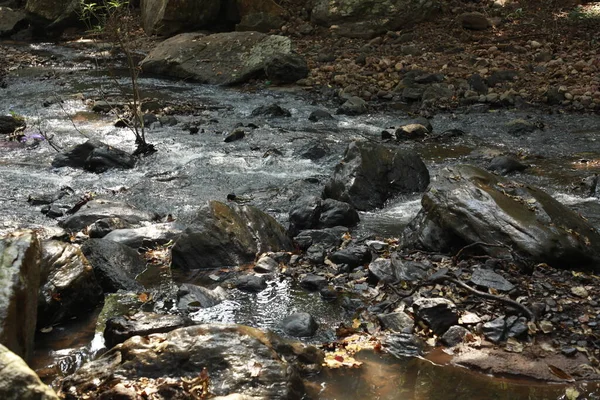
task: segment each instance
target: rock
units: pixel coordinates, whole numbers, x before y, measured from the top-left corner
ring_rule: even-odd
[[[526,120],[520,119],[514,119],[505,124],[505,126],[508,132],[512,135],[516,136],[520,136],[527,133],[530,133],[536,130],[535,124]]]
[[[285,22],[280,16],[262,12],[255,12],[242,16],[240,23],[235,26],[235,31],[253,31],[267,33],[272,30],[276,30],[282,27]]]
[[[588,297],[589,296],[589,292],[582,286],[571,287],[571,293],[576,296],[584,299]]]
[[[463,27],[463,28],[473,30],[485,30],[489,28],[492,24],[484,14],[477,12],[468,12],[460,15],[459,19]]]
[[[281,323],[281,326],[284,332],[288,335],[296,337],[309,337],[314,335],[318,329],[318,324],[310,314],[305,312],[298,312],[285,317]]]
[[[558,105],[562,104],[565,99],[565,94],[564,92],[560,90],[560,88],[556,86],[551,86],[553,87],[549,87],[546,93],[547,103],[553,105]]]
[[[5,135],[12,134],[15,130],[26,127],[26,124],[24,118],[20,118],[16,116],[10,115],[4,116],[0,115],[0,134]]]
[[[27,27],[26,14],[22,11],[18,10],[14,10],[10,8],[6,7],[0,7],[0,37],[9,35],[19,30],[19,29]]]
[[[424,344],[420,338],[413,334],[403,333],[393,333],[384,337],[382,344],[384,350],[388,353],[404,361],[408,357],[420,357],[423,353]]]
[[[180,0],[176,1],[170,0],[141,0],[141,11],[142,25],[145,32],[149,35],[154,35],[171,36],[179,32],[199,30],[217,22],[218,20],[221,2],[218,0]]]
[[[524,258],[536,263],[543,262],[559,268],[590,268],[597,271],[600,260],[600,234],[587,222],[574,212],[538,188],[501,178],[475,167],[467,165],[458,165],[443,171],[435,183],[422,199],[423,209],[407,228],[404,235],[404,245],[418,247],[437,252],[454,251],[472,243],[503,243]],[[480,250],[493,257],[510,257],[506,248],[481,246]]]
[[[421,99],[424,102],[436,102],[452,98],[454,94],[453,90],[443,86],[439,85],[431,85],[426,88],[423,92]]]
[[[0,238],[0,343],[19,356],[26,360],[30,360],[33,353],[37,314],[38,294],[41,280],[40,271],[40,263],[41,253],[40,244],[35,232],[30,230],[23,230],[10,233]]]
[[[178,315],[161,314],[146,312],[139,312],[130,316],[120,316],[108,319],[106,322],[106,327],[104,331],[105,346],[109,349],[122,342],[136,335],[145,336],[158,333],[167,333],[175,329],[187,326],[192,325],[192,321],[185,317]]]
[[[39,297],[37,327],[46,327],[89,312],[103,301],[103,291],[96,279],[93,269],[81,251],[79,247],[67,243],[51,240],[42,243],[42,254],[41,269],[47,277],[39,291]]]
[[[240,140],[244,138],[246,134],[243,128],[235,128],[233,131],[224,138],[224,142],[226,142],[226,143]]]
[[[510,338],[517,338],[523,336],[529,331],[528,322],[525,317],[520,317],[512,316],[507,319],[506,324],[508,328],[507,336]]]
[[[187,312],[191,312],[196,311],[201,308],[206,308],[213,307],[226,299],[227,297],[225,290],[220,287],[217,287],[213,290],[200,286],[185,283],[180,286],[177,294],[178,302],[177,306],[180,311]]]
[[[79,19],[77,14],[80,9],[80,4],[79,0],[68,0],[64,1],[48,0],[27,0],[25,8],[29,20],[37,32],[47,34],[54,34],[61,31],[66,27],[74,25]]]
[[[132,225],[119,218],[103,218],[96,221],[87,227],[87,233],[90,238],[102,238],[104,237],[114,230],[128,228]]]
[[[0,370],[2,374],[0,378],[0,397],[4,400],[58,400],[59,398],[52,389],[43,383],[33,370],[31,370],[25,361],[0,343]]]
[[[491,171],[499,173],[501,175],[505,175],[509,174],[513,172],[520,172],[530,167],[522,163],[514,157],[510,156],[498,156],[493,158],[489,165],[487,169]]]
[[[492,73],[486,80],[488,86],[493,87],[500,83],[505,82],[513,82],[519,75],[517,71],[511,70],[502,70]]]
[[[308,118],[310,121],[315,122],[327,120],[332,120],[333,116],[328,112],[324,110],[318,110],[320,109],[312,111]]]
[[[295,153],[298,157],[315,161],[320,159],[326,156],[330,153],[330,149],[326,143],[322,141],[309,142],[309,143],[296,151]]]
[[[294,237],[294,241],[298,244],[301,250],[306,250],[314,244],[318,244],[327,248],[337,248],[342,242],[342,236],[349,230],[345,227],[339,225],[338,227],[326,228],[322,229],[304,230],[298,233],[298,235]]]
[[[272,251],[291,251],[293,246],[284,229],[274,218],[252,206],[233,203],[228,205],[216,201],[212,201],[200,209],[189,227],[185,229],[172,249],[172,267],[186,269],[210,269],[253,262],[256,254]]]
[[[424,280],[430,273],[431,268],[419,262],[402,260],[398,253],[393,253],[391,257],[392,268],[394,269],[396,280],[399,280],[413,282]]]
[[[425,88],[423,87],[405,87],[402,91],[402,98],[406,101],[421,101]]]
[[[309,69],[305,58],[297,53],[276,55],[266,62],[264,69],[267,79],[277,83],[293,83],[299,80],[307,77],[309,73]]]
[[[265,277],[260,275],[243,275],[233,280],[233,286],[241,291],[253,293],[258,293],[264,290],[268,287]]]
[[[103,290],[108,293],[115,292],[119,290],[128,290],[135,291],[139,290],[143,287],[135,280],[135,276],[140,273],[145,269],[145,263],[137,252],[129,247],[109,240],[105,239],[90,239],[84,243],[81,249],[83,253],[93,268],[95,275]]]
[[[138,224],[143,221],[149,221],[153,219],[154,215],[150,213],[138,210],[130,206],[125,203],[101,199],[98,199],[89,201],[73,214],[59,223],[60,226],[71,232],[82,230],[93,223],[101,219],[112,218],[120,219],[122,223],[131,225]]]
[[[443,298],[419,298],[413,304],[413,308],[416,318],[425,322],[436,335],[442,335],[452,326],[458,324],[458,315],[456,309],[456,305],[450,300]]]
[[[505,339],[506,329],[506,321],[502,316],[491,321],[484,323],[482,327],[482,332],[486,338],[494,343],[499,343]]]
[[[255,109],[250,113],[252,117],[260,116],[279,117],[291,117],[291,114],[289,110],[283,108],[276,103],[272,103],[272,104],[260,106]]]
[[[333,262],[338,265],[343,264],[347,265],[351,270],[359,266],[364,265],[370,262],[372,257],[371,253],[368,247],[364,245],[351,245],[343,249],[330,254],[328,258]]]
[[[278,271],[279,265],[277,261],[267,255],[263,255],[255,264],[253,268],[255,272],[262,273],[274,273]]]
[[[449,328],[441,337],[441,341],[445,346],[449,347],[453,347],[463,342],[465,337],[470,334],[469,330],[463,327],[458,325],[454,325]]]
[[[390,259],[388,258],[377,258],[370,263],[368,267],[370,274],[374,276],[377,280],[385,283],[389,283],[396,282],[397,280],[395,268],[394,268]]]
[[[311,292],[315,291],[319,291],[328,285],[328,280],[324,277],[319,275],[309,274],[300,280],[299,285],[306,290]]]
[[[341,107],[337,109],[336,113],[339,114],[349,115],[352,116],[364,114],[368,111],[367,104],[364,100],[357,96],[353,96],[349,98],[343,103]]]
[[[289,230],[292,235],[297,234],[300,230],[334,227],[339,226],[354,227],[359,221],[359,217],[357,212],[350,204],[332,199],[327,199],[323,200],[315,196],[306,196],[298,199],[290,210],[289,215],[290,225]]]
[[[468,79],[468,83],[471,90],[473,90],[479,94],[487,94],[488,91],[488,87],[484,79],[478,74],[472,74]]]
[[[371,38],[389,31],[395,31],[407,29],[414,25],[431,19],[440,14],[441,8],[440,4],[436,1],[400,0],[366,1],[344,0],[316,0],[314,4],[311,15],[311,22],[325,27],[336,26],[336,33],[342,36],[360,38]]]
[[[482,268],[474,268],[470,280],[470,282],[476,285],[497,290],[503,292],[508,292],[514,289],[515,285],[510,282],[500,275],[488,269]]]
[[[176,241],[181,234],[183,228],[180,224],[176,223],[164,223],[145,226],[137,228],[119,229],[114,230],[107,234],[104,238],[136,249],[142,247],[154,247],[157,245],[163,245],[171,241]]]
[[[400,141],[407,140],[419,140],[424,138],[431,133],[426,127],[420,124],[409,124],[399,127],[395,132],[395,136],[396,140]]]
[[[91,139],[84,143],[74,146],[68,150],[55,156],[52,162],[52,166],[56,168],[65,167],[80,168],[91,172],[100,173],[104,172],[110,169],[130,169],[134,167],[136,162],[135,157],[124,151],[120,150],[96,140]]]
[[[213,396],[243,395],[253,398],[275,399],[302,398],[305,391],[297,370],[301,368],[299,359],[307,359],[319,365],[322,354],[311,347],[314,356],[310,358],[308,349],[298,343],[287,343],[273,334],[267,334],[257,329],[244,326],[223,324],[207,324],[176,329],[168,333],[161,333],[148,336],[134,336],[97,359],[86,364],[74,374],[66,377],[61,386],[62,391],[73,398],[101,398],[119,383],[132,387],[143,388],[156,387],[162,381],[182,382],[169,386],[164,398],[176,399],[191,398],[197,394],[191,394],[190,386],[183,384],[182,380],[201,376],[203,368],[210,377],[210,391]]]
[[[414,320],[407,314],[403,312],[393,312],[386,314],[381,314],[377,315],[379,320],[385,329],[391,330],[393,332],[405,333],[412,334],[414,330]]]
[[[160,44],[142,61],[141,66],[144,72],[191,80],[202,83],[222,85],[230,85],[242,83],[262,75],[267,64],[273,57],[292,53],[290,38],[273,35],[267,35],[256,32],[229,32],[206,35],[195,33],[184,33],[168,39]]]
[[[403,193],[422,192],[429,183],[429,173],[423,162],[416,153],[371,142],[352,142],[345,151],[342,161],[336,166],[331,180],[326,184],[322,197],[331,198],[349,203],[358,210],[369,210],[384,206],[386,201],[396,195]]]

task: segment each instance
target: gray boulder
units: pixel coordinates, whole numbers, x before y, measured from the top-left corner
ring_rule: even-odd
[[[429,183],[429,173],[424,163],[416,153],[371,142],[352,142],[345,151],[342,161],[336,166],[331,180],[326,184],[323,193],[323,198],[331,198],[348,203],[358,210],[370,210],[376,208],[383,207],[387,200],[398,194],[424,191]]]
[[[273,217],[250,205],[226,204],[212,200],[204,207],[200,209],[189,227],[184,230],[172,250],[172,267],[186,269],[210,269],[247,263],[254,261],[256,254],[271,251],[289,251],[293,249],[291,241],[287,236],[285,230]]]
[[[79,21],[78,13],[80,9],[81,2],[78,0],[68,0],[64,1],[54,0],[27,0],[25,9],[32,24],[38,29],[46,32],[60,30]]]
[[[311,22],[327,27],[334,25],[339,27],[337,32],[340,36],[363,38],[370,38],[388,31],[394,31],[407,28],[419,23],[433,18],[441,12],[441,6],[437,1],[431,0],[364,0],[360,1],[354,0],[315,0],[311,16]]]
[[[93,269],[81,251],[79,247],[66,243],[53,240],[42,242],[42,260],[41,267],[47,277],[39,292],[38,319],[38,327],[45,327],[88,312],[103,301],[103,291],[96,279]]]
[[[18,30],[20,26],[26,27],[27,23],[25,19],[27,15],[22,11],[18,10],[14,10],[10,8],[6,7],[0,7],[0,36],[6,36],[11,34]]]
[[[329,228],[339,226],[354,227],[359,221],[359,216],[357,211],[350,204],[332,199],[321,199],[315,196],[306,196],[297,200],[290,210],[289,217],[290,224],[289,231],[293,236],[302,230],[311,229]]]
[[[459,165],[445,169],[432,187],[422,198],[423,209],[407,228],[404,235],[405,245],[416,246],[435,251],[453,251],[472,243],[502,243],[533,262],[544,262],[560,268],[583,268],[588,267],[600,272],[600,233],[583,218],[538,188],[505,179],[470,165]],[[508,248],[479,246],[490,256],[508,256]]]
[[[52,162],[52,166],[57,168],[64,167],[80,168],[91,172],[100,173],[104,172],[110,169],[130,169],[134,167],[136,161],[135,157],[128,153],[96,140],[90,139],[84,143],[76,145],[64,152],[56,155]]]
[[[140,311],[130,316],[127,315],[114,317],[107,320],[104,335],[106,345],[109,349],[113,347],[117,344],[123,342],[131,337],[138,335],[146,335],[160,333],[166,333],[178,328],[192,325],[192,321],[186,317],[178,315],[173,315],[145,312]]]
[[[298,373],[300,360],[310,359],[315,367],[322,359],[318,350],[295,343],[288,344],[274,334],[267,334],[257,329],[239,325],[211,324],[180,328],[167,333],[154,334],[147,337],[134,336],[97,359],[86,364],[74,374],[65,378],[62,384],[62,392],[71,394],[75,398],[115,398],[112,391],[118,383],[134,387],[155,387],[156,380],[180,382],[184,379],[196,379],[192,385],[179,384],[169,385],[168,398],[176,399],[198,397],[189,390],[196,385],[201,387],[203,374],[210,378],[210,393],[215,396],[234,396],[267,399],[291,399],[302,398],[305,389]]]
[[[0,398],[4,400],[58,400],[59,398],[51,388],[41,382],[40,378],[28,366],[25,361],[1,344],[0,345],[0,371],[3,371],[0,375]]]
[[[222,85],[232,85],[245,82],[252,78],[264,76],[265,68],[274,57],[292,54],[291,40],[286,37],[255,32],[230,32],[205,35],[198,33],[184,33],[168,39],[157,46],[141,63],[141,67],[144,72],[191,80],[202,83]]]
[[[141,10],[142,24],[145,32],[149,35],[160,35],[167,36],[188,30],[198,30],[216,22],[219,16],[221,0],[141,0],[140,6]]]
[[[119,229],[114,230],[106,235],[104,238],[136,249],[143,246],[148,246],[163,245],[172,240],[177,240],[181,234],[183,227],[176,223],[161,223],[137,228]]]
[[[40,285],[40,261],[41,255],[40,244],[35,232],[30,230],[23,230],[8,234],[0,239],[0,342],[14,353],[28,361],[33,354],[37,315],[38,293]]]
[[[149,221],[153,219],[154,215],[150,213],[138,210],[130,206],[125,203],[101,199],[96,199],[88,202],[72,215],[59,223],[60,226],[67,230],[72,232],[81,230],[99,220],[107,218],[116,218],[120,219],[127,224],[138,224],[143,221]]]

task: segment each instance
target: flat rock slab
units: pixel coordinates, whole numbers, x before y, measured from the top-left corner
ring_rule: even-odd
[[[470,281],[478,286],[482,286],[486,288],[490,288],[506,292],[511,291],[515,286],[510,282],[500,275],[488,269],[476,268],[473,271]]]
[[[268,62],[276,56],[290,54],[292,51],[290,38],[274,35],[268,35],[256,32],[230,32],[207,35],[199,33],[184,33],[168,39],[157,46],[141,63],[141,67],[144,72],[191,80],[202,83],[221,85],[232,85],[245,82],[250,79],[264,74],[264,69]]]

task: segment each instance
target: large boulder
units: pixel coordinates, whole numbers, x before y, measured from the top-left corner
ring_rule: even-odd
[[[134,167],[136,161],[135,157],[128,153],[96,140],[90,139],[84,143],[76,145],[64,152],[57,154],[52,162],[53,167],[66,167],[78,168],[97,173],[101,173],[111,169],[130,169]]]
[[[79,247],[67,243],[51,240],[42,243],[42,271],[47,274],[47,278],[40,289],[39,294],[38,319],[38,326],[43,327],[86,313],[103,301],[103,292],[96,279],[93,269],[81,251]]]
[[[13,352],[28,361],[33,353],[37,314],[38,294],[40,283],[40,261],[41,253],[39,241],[34,231],[24,230],[9,234],[0,239],[0,343],[7,347]]]
[[[142,25],[145,31],[149,35],[162,35],[167,36],[187,30],[197,30],[216,23],[219,15],[221,0],[141,0],[141,9]]]
[[[441,10],[440,2],[434,0],[315,0],[311,16],[312,22],[326,27],[336,25],[338,28],[337,33],[342,36],[362,38],[370,38],[388,31],[394,31],[407,28],[416,24],[433,18],[439,14]]]
[[[65,378],[62,384],[62,390],[67,399],[94,398],[115,398],[116,391],[127,387],[144,391],[154,390],[157,398],[181,399],[186,398],[202,398],[203,387],[209,389],[211,395],[232,398],[273,399],[301,399],[305,390],[298,372],[299,360],[315,365],[322,360],[322,354],[312,347],[305,347],[298,343],[287,343],[275,335],[266,333],[254,328],[239,325],[211,324],[180,328],[167,333],[159,333],[148,336],[135,336],[118,345],[98,359],[86,364],[74,374]]]
[[[544,262],[560,268],[579,268],[588,266],[600,272],[600,234],[587,221],[540,189],[496,176],[471,165],[458,165],[444,170],[422,200],[423,209],[409,225],[405,233],[405,245],[417,246],[436,251],[452,251],[473,243],[487,243],[495,246],[480,246],[482,251],[493,256],[506,256],[509,248],[533,262]]]
[[[253,262],[257,253],[262,253],[270,251],[288,251],[293,249],[291,241],[286,234],[285,229],[272,217],[253,206],[233,204],[229,205],[216,201],[211,201],[204,207],[200,209],[191,225],[186,228],[172,250],[172,264],[173,268],[194,269],[210,269]]]
[[[53,390],[43,383],[33,370],[30,369],[24,360],[0,344],[0,380],[0,398],[4,400],[57,400],[59,399]]]
[[[0,7],[0,37],[9,35],[13,33],[19,29],[19,27],[26,27],[27,25],[26,16],[24,12],[19,10],[14,10],[10,8],[6,7]]]
[[[425,165],[416,153],[371,142],[352,142],[345,151],[342,161],[336,166],[332,178],[326,185],[323,192],[323,197],[336,199],[350,204],[358,210],[370,210],[376,208],[383,207],[387,200],[398,194],[424,191],[429,183],[429,174]]]
[[[27,0],[25,9],[32,24],[40,33],[59,32],[66,27],[79,22],[79,18],[78,14],[80,10],[81,0]]]
[[[121,220],[123,224],[131,225],[138,224],[143,221],[149,221],[155,218],[153,214],[139,210],[125,203],[102,199],[98,199],[89,201],[80,207],[76,212],[59,223],[60,226],[67,230],[72,232],[81,230],[94,223],[99,220],[108,218]]]
[[[291,41],[288,37],[269,35],[256,32],[230,32],[205,35],[198,33],[184,33],[168,39],[157,46],[141,63],[141,68],[145,72],[168,76],[195,81],[202,83],[222,85],[231,85],[245,82],[249,79],[264,75],[265,66],[276,56],[292,54]]]

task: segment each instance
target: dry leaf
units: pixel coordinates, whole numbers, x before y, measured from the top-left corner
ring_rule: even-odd
[[[551,373],[561,379],[567,380],[570,381],[574,381],[573,377],[561,369],[555,366],[548,364],[549,369]]]

